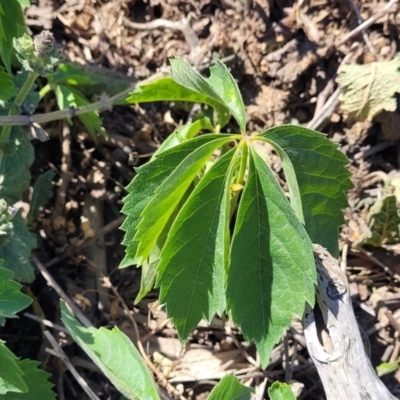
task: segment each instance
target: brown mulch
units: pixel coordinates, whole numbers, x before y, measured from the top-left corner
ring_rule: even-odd
[[[214,56],[226,60],[243,93],[250,131],[262,130],[282,123],[307,124],[320,111],[323,92],[330,96],[329,83],[334,81],[339,66],[349,53],[352,62],[365,63],[392,59],[399,45],[400,11],[388,13],[366,30],[367,39],[360,34],[340,45],[342,39],[358,25],[355,7],[365,21],[386,3],[373,0],[360,1],[340,0],[279,1],[269,0],[110,0],[31,0],[32,6],[26,12],[26,21],[34,35],[44,28],[51,29],[61,50],[67,59],[90,68],[108,69],[121,76],[140,81],[167,67],[169,58],[180,55],[204,72]],[[96,231],[118,219],[125,187],[133,177],[133,167],[144,164],[167,135],[187,119],[187,112],[178,106],[158,103],[116,108],[101,114],[105,128],[112,140],[93,143],[78,120],[72,126],[59,122],[44,126],[51,136],[50,142],[35,143],[36,157],[32,170],[33,179],[50,166],[62,174],[63,166],[67,166],[65,198],[60,200],[60,188],[38,218],[35,228],[40,234],[40,247],[34,252],[54,278],[96,326],[117,326],[137,343],[137,333],[122,304],[132,311],[145,350],[163,378],[182,396],[188,399],[204,399],[225,372],[232,372],[245,383],[261,390],[264,380],[268,377],[267,388],[274,380],[295,382],[301,399],[324,399],[324,392],[317,373],[310,360],[303,340],[301,323],[294,320],[292,328],[273,352],[270,365],[264,370],[260,369],[254,346],[245,342],[239,331],[227,320],[216,318],[211,325],[200,325],[192,334],[185,348],[181,346],[173,326],[166,318],[164,310],[158,307],[156,290],[134,307],[133,301],[139,289],[140,270],[133,268],[117,270],[123,256],[122,231],[111,229],[101,240],[102,252],[97,262],[92,259],[100,250],[89,245],[73,255],[69,250],[92,238],[87,223]],[[393,129],[399,129],[400,113],[383,116],[370,123],[352,121],[338,107],[320,127],[349,158],[354,187],[348,194],[350,206],[345,211],[346,223],[341,232],[342,263],[346,266],[356,315],[374,367],[384,362],[395,361],[400,357],[400,334],[388,313],[400,323],[400,246],[383,244],[378,247],[359,247],[359,239],[368,224],[368,212],[383,185],[382,180],[371,178],[371,173],[381,172],[388,175],[400,168],[398,136],[389,138],[381,133],[390,119]],[[59,361],[44,350],[46,346],[40,324],[23,317],[9,321],[0,336],[18,356],[41,360],[43,368],[51,373],[60,399],[82,399],[86,395]],[[63,349],[81,375],[101,399],[119,399],[119,394],[77,345],[70,344]],[[59,297],[39,274],[34,283],[25,289],[37,300],[27,312],[59,324]],[[393,394],[400,398],[400,370],[381,377]],[[120,296],[100,285],[95,272],[97,267],[109,280]],[[55,108],[53,96],[47,95],[41,112]],[[160,20],[181,22],[170,28],[153,24]],[[95,217],[84,207],[90,202],[98,210]],[[272,167],[279,173],[281,167],[278,163]],[[54,335],[60,338],[63,334],[53,330]]]

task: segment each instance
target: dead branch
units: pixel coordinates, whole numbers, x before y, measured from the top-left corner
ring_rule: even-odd
[[[390,0],[382,9],[378,11],[367,20],[363,22],[363,23],[359,25],[353,30],[343,37],[337,45],[339,47],[355,36],[362,32],[369,27],[374,24],[377,20],[381,18],[390,12],[394,11],[398,3],[398,0]]]
[[[336,259],[331,256],[327,250],[318,245],[314,245],[314,254],[318,277],[317,290],[317,303],[313,309],[307,305],[304,320],[304,332],[309,353],[316,366],[325,390],[327,400],[361,400],[365,399],[374,400],[384,400],[396,399],[377,376],[367,356],[354,313],[346,275],[341,269]]]

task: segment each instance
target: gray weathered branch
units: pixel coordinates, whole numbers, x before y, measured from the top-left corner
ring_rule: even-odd
[[[318,277],[317,296],[317,303],[314,309],[307,307],[304,318],[304,331],[309,353],[315,364],[324,387],[327,400],[387,400],[396,399],[388,390],[378,377],[375,372],[366,353],[354,313],[350,296],[346,275],[340,268],[338,262],[325,249],[318,245],[314,245],[314,253]]]

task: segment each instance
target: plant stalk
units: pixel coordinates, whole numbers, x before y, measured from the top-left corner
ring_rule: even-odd
[[[13,105],[9,111],[8,115],[9,117],[17,115],[19,109],[32,87],[34,83],[38,76],[38,72],[32,71],[34,72],[30,72],[24,84],[15,99]],[[11,131],[11,125],[7,124],[1,131],[0,140],[0,148],[7,142],[9,135]]]
[[[237,178],[236,183],[240,185],[243,185],[245,173],[246,172],[248,156],[248,143],[244,141],[240,141],[242,142],[238,145],[242,147],[242,151],[240,163],[239,173]],[[237,206],[238,200],[242,190],[238,190],[233,193],[230,203],[230,219],[231,219]]]

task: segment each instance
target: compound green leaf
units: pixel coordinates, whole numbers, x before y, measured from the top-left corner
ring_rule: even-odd
[[[143,211],[141,217],[134,240],[139,242],[136,257],[141,258],[141,263],[145,262],[163,229],[172,213],[184,195],[186,191],[200,170],[216,150],[224,144],[232,140],[232,135],[221,135],[216,139],[209,142],[196,149],[185,158],[164,181],[156,190],[153,197]],[[180,147],[178,146],[171,150]]]
[[[22,377],[24,373],[23,372],[19,365],[18,358],[5,346],[4,342],[0,340],[0,396],[2,396],[9,392],[24,393],[28,392],[28,388],[24,381]]]
[[[119,104],[129,103],[127,104],[160,101],[180,101],[205,104],[210,106],[219,112],[220,124],[222,127],[229,121],[230,115],[228,108],[215,96],[210,96],[206,93],[200,92],[192,89],[191,87],[183,85],[169,77],[164,77],[143,85],[142,85],[128,95],[124,102]]]
[[[13,273],[9,270],[2,267],[3,263],[3,260],[0,260],[0,317],[11,318],[17,318],[16,313],[24,309],[30,305],[32,301],[30,297],[22,293],[20,290],[22,286],[18,283],[12,280]]]
[[[8,392],[0,398],[3,400],[55,400],[56,396],[52,389],[54,385],[49,382],[48,379],[51,375],[39,368],[38,369],[39,362],[26,359],[24,360],[19,360],[18,365],[21,369],[23,373],[23,378],[28,388],[28,393],[22,393]]]
[[[221,314],[225,309],[224,280],[224,272],[226,268],[229,249],[230,181],[234,164],[232,160],[237,149],[233,149],[217,161],[209,170],[195,188],[179,213],[169,233],[168,238],[161,254],[161,260],[158,270],[157,285],[161,286],[160,303],[166,303],[168,316],[172,317],[180,338],[184,340],[203,318],[210,321],[216,313]]]
[[[0,66],[0,85],[1,89],[0,94],[0,101],[3,102],[7,101],[10,98],[16,95],[17,93],[13,82],[10,75],[5,71],[3,67]]]
[[[81,92],[73,88],[62,85],[55,85],[55,90],[56,98],[58,106],[61,110],[68,108],[76,108],[85,106],[89,104],[89,102]],[[96,132],[100,133],[101,135],[106,136],[106,133],[104,129],[100,118],[97,112],[87,112],[89,113],[80,114],[78,117],[91,135],[94,139],[96,136]]]
[[[119,268],[122,268],[140,263],[140,259],[136,258],[138,243],[134,239],[142,212],[152,199],[156,190],[172,173],[179,164],[190,154],[198,148],[214,140],[221,138],[220,134],[203,135],[183,143],[159,154],[149,162],[141,167],[136,169],[137,174],[130,184],[126,188],[129,193],[124,200],[124,204],[122,211],[127,217],[121,227],[126,233],[122,243],[127,247],[125,256]]]
[[[192,138],[197,135],[200,131],[204,129],[212,132],[214,129],[209,119],[207,118],[202,118],[192,123],[184,125],[178,128],[171,134],[170,134],[157,150],[154,154],[156,156],[161,153],[171,148]]]
[[[226,108],[235,118],[239,125],[241,133],[245,133],[245,115],[243,102],[236,83],[225,66],[221,62],[217,61],[215,66],[210,69],[211,78],[207,79],[201,75],[187,62],[180,58],[171,59],[171,75],[173,80],[184,87],[196,92],[201,95],[205,95]]]
[[[346,167],[348,160],[346,156],[337,149],[337,145],[326,138],[323,134],[301,127],[288,125],[269,129],[258,136],[269,142],[281,156],[286,177],[290,190],[291,203],[301,221],[304,221],[306,229],[311,241],[319,244],[328,249],[332,255],[338,256],[338,234],[339,226],[345,223],[341,209],[347,207],[347,202],[345,191],[351,188],[350,173]]]
[[[13,228],[9,235],[8,241],[4,245],[0,247],[0,259],[4,259],[3,267],[12,271],[14,275],[14,279],[20,282],[31,283],[34,279],[34,270],[30,261],[30,256],[32,251],[36,246],[36,238],[30,233],[22,217],[19,212],[18,214],[14,216],[12,220]]]
[[[33,193],[29,211],[27,219],[30,225],[36,217],[38,213],[40,208],[46,205],[53,195],[53,189],[52,180],[56,174],[53,170],[49,169],[49,170],[41,174],[36,181],[33,188]]]
[[[284,329],[290,326],[292,315],[302,316],[306,300],[311,306],[314,302],[314,287],[316,276],[312,244],[270,169],[256,152],[250,147],[250,156],[248,178],[240,201],[232,240],[226,292],[228,307],[231,311],[234,322],[240,326],[245,337],[255,341],[263,366],[267,365],[273,347],[282,335]]]
[[[173,222],[175,220],[176,216],[179,206],[176,211],[172,214],[169,220],[161,234],[158,238],[147,260],[142,266],[142,273],[141,277],[140,290],[135,300],[135,304],[139,303],[153,288],[155,282],[162,249],[167,239],[167,237]],[[181,201],[185,201],[185,197],[184,199]]]
[[[210,69],[210,76],[208,80],[209,83],[228,107],[230,111],[235,118],[239,125],[241,133],[244,133],[246,129],[246,115],[242,97],[237,84],[235,80],[226,67],[219,59],[214,59],[215,64]]]
[[[268,394],[269,394],[271,400],[296,400],[296,398],[292,391],[291,386],[285,383],[278,382],[274,382],[268,390]]]
[[[155,384],[152,377],[139,353],[129,338],[116,327],[111,330],[104,328],[97,329],[93,327],[85,328],[77,322],[73,316],[67,309],[64,302],[60,301],[62,320],[64,324],[73,338],[78,344],[89,356],[122,394],[128,399],[135,400],[159,400],[159,398]]]
[[[13,39],[19,37],[25,26],[25,24],[21,6],[18,0],[2,0],[0,6],[0,52],[1,58],[8,72],[11,73],[11,55],[13,47]]]
[[[224,399],[235,400],[250,400],[251,396],[254,391],[251,387],[247,387],[239,383],[236,377],[232,375],[227,375],[222,379],[218,385],[214,387],[207,400],[220,400]]]

